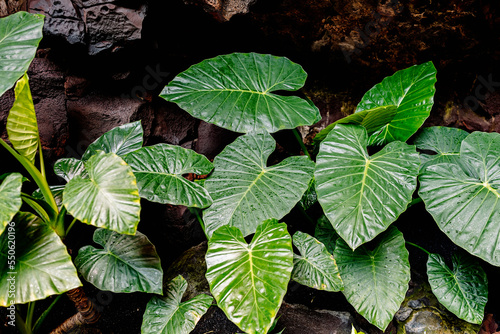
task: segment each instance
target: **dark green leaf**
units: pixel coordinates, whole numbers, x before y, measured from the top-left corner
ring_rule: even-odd
[[[275,132],[284,129],[292,129],[302,125],[311,125],[321,119],[319,111],[312,103],[295,96],[283,96],[271,93],[278,91],[295,91],[303,86],[307,76],[302,67],[283,57],[278,57],[253,53],[234,53],[205,60],[198,64],[194,65],[179,75],[165,87],[160,96],[179,105],[183,109],[195,117],[233,131],[243,133],[265,130],[269,132]]]
[[[275,148],[275,142],[271,135],[264,133],[258,134],[248,134],[240,137],[234,142],[226,147],[214,160],[215,169],[211,176],[206,180],[205,185],[214,202],[211,206],[202,213],[206,226],[206,232],[209,237],[219,226],[228,225],[238,227],[242,232],[244,236],[254,233],[256,228],[263,220],[271,218],[280,219],[289,212],[301,198],[308,186],[313,174],[314,164],[311,160],[304,156],[289,157],[278,164],[270,167],[266,165],[268,158]]]
[[[187,288],[187,283],[182,276],[178,276],[168,283],[167,290],[164,297],[160,297],[154,296],[147,304],[143,319],[141,330],[141,334],[188,334],[193,330],[200,319],[206,312],[214,299],[206,294],[201,294],[188,301],[181,303],[182,297]]]
[[[62,178],[68,182],[75,176],[86,176],[85,169],[83,161],[73,158],[64,158],[56,161],[54,165],[54,171],[56,175]]]
[[[339,236],[326,216],[322,215],[317,221],[314,235],[319,241],[325,245],[330,254],[334,253],[336,242]]]
[[[187,173],[206,174],[210,173],[213,168],[213,164],[205,157],[193,151],[177,146],[162,144],[145,147],[129,154],[125,158],[126,162],[130,165],[137,179],[139,192],[142,197],[154,202],[174,204],[175,205],[184,205],[190,207],[204,208],[212,204],[212,199],[206,190],[200,185],[186,179],[182,176]]]
[[[437,254],[430,254],[427,264],[427,274],[433,293],[437,298],[439,302],[458,317],[466,321],[477,324],[481,324],[483,320],[485,307],[488,297],[488,284],[486,274],[479,264],[472,257],[460,254],[454,254],[453,259],[453,270],[450,270],[441,256]]]
[[[343,290],[343,283],[335,260],[324,245],[316,239],[299,231],[293,235],[293,243],[300,253],[300,256],[294,254],[294,268],[292,274],[292,279],[301,284],[318,290],[335,291]]]
[[[22,204],[21,194],[22,180],[22,175],[18,173],[12,173],[7,176],[3,181],[0,186],[0,235],[2,234],[5,228],[19,210]]]
[[[362,246],[353,251],[342,239],[338,239],[334,254],[337,261],[341,276],[344,283],[344,289],[343,293],[350,304],[364,317],[371,323],[384,331],[393,318],[394,314],[398,311],[405,297],[410,279],[410,273],[409,254],[405,247],[405,241],[402,234],[395,227],[391,227],[371,243],[376,248],[370,249],[366,246]]]
[[[120,293],[127,293],[136,291],[161,294],[163,273],[158,255],[154,246],[145,235],[137,231],[135,235],[125,235],[105,229],[97,229],[94,233],[93,241],[104,247],[100,249],[90,246],[85,246],[80,249],[74,263],[78,270],[86,280],[102,290],[107,290]]]

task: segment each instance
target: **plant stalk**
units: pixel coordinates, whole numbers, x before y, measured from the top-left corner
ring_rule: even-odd
[[[307,148],[300,135],[298,131],[295,128],[292,130],[302,150],[307,157],[312,160]]]
[[[50,333],[53,334],[64,334],[72,332],[76,328],[82,325],[87,324],[94,324],[99,320],[101,315],[92,302],[85,294],[82,287],[79,287],[66,292],[66,294],[75,305],[75,306],[78,311],[76,314],[69,318]]]
[[[416,244],[406,241],[405,243],[412,246],[417,248],[421,250],[429,255],[431,255],[431,253],[422,247]]]

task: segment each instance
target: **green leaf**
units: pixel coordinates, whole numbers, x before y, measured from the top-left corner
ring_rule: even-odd
[[[373,250],[364,245],[353,251],[342,239],[338,239],[334,254],[344,283],[344,289],[343,293],[350,304],[364,317],[372,324],[384,331],[393,318],[394,314],[398,311],[405,297],[410,279],[410,273],[409,254],[405,247],[405,241],[402,234],[395,227],[391,227],[370,244],[376,246]]]
[[[125,235],[105,229],[98,229],[94,232],[93,241],[104,247],[100,249],[90,246],[85,246],[80,249],[75,260],[75,265],[84,278],[101,290],[107,290],[119,293],[127,293],[136,291],[161,294],[163,273],[158,255],[154,246],[145,235],[137,231],[135,235]]]
[[[19,213],[14,219],[13,223],[9,224],[8,231],[0,236],[0,306],[6,307],[12,303],[20,304],[42,299],[51,295],[64,293],[81,285],[74,266],[64,244],[53,230],[41,221],[41,219],[30,213]],[[13,248],[15,253],[15,261],[11,262],[10,256]],[[13,292],[8,292],[13,281],[15,288]],[[11,228],[16,232],[11,232]]]
[[[368,136],[379,130],[384,126],[392,121],[397,112],[397,107],[392,105],[388,105],[386,106],[381,106],[357,112],[340,119],[329,125],[315,136],[314,141],[315,144],[319,144],[337,124],[357,124],[363,126],[367,130]]]
[[[274,132],[284,129],[292,129],[302,125],[310,125],[319,121],[321,117],[318,109],[310,102],[295,96],[283,96],[271,93],[278,91],[295,91],[303,86],[307,76],[301,66],[292,62],[288,58],[252,53],[234,53],[205,60],[198,64],[192,66],[180,74],[164,88],[160,96],[169,101],[174,102],[193,116],[202,120],[236,132],[245,133],[254,131],[259,132],[263,130]]]
[[[143,144],[143,129],[140,121],[129,123],[112,129],[104,134],[88,146],[82,157],[82,160],[87,160],[99,151],[103,151],[107,153],[114,153],[122,157],[127,154],[141,148]]]
[[[200,319],[206,312],[211,305],[213,298],[205,294],[201,294],[188,301],[181,303],[182,297],[188,285],[185,279],[181,276],[178,276],[168,283],[166,294],[164,297],[160,297],[154,296],[147,304],[143,319],[141,330],[141,334],[188,334],[193,330]]]
[[[365,94],[356,109],[356,113],[382,106],[397,106],[397,111],[390,123],[385,125],[370,136],[370,145],[376,144],[379,145],[399,140],[404,142],[410,138],[421,126],[429,115],[433,105],[435,89],[434,85],[436,81],[436,70],[431,61],[423,64],[398,71],[394,75],[387,77],[380,83],[376,85]]]
[[[336,292],[343,290],[343,283],[335,260],[324,245],[316,239],[299,231],[293,235],[293,243],[300,252],[300,256],[294,254],[294,268],[292,274],[292,279],[301,284],[316,289]]]
[[[248,134],[238,138],[224,149],[214,160],[215,169],[211,176],[205,181],[205,186],[214,202],[211,207],[203,211],[203,216],[206,226],[206,232],[209,237],[219,226],[228,225],[238,227],[245,236],[254,233],[256,228],[263,220],[271,218],[280,219],[289,212],[301,198],[307,189],[314,170],[314,163],[305,156],[296,156],[287,158],[280,163],[270,167],[266,166],[267,159],[274,150],[276,142],[267,132],[259,134]]]
[[[459,160],[461,142],[469,135],[466,131],[456,128],[436,126],[423,129],[414,140],[414,145],[420,150],[431,151],[436,154],[427,154],[423,153],[420,155],[422,163],[422,168],[426,165],[446,162],[457,163]]]
[[[500,134],[492,133],[474,132],[462,141],[459,161],[454,163],[442,163],[428,166],[421,172],[419,194],[425,204],[427,211],[431,214],[441,230],[458,246],[496,266],[500,266],[500,241],[497,236],[500,235],[500,175]]]
[[[31,14],[24,12],[18,12],[9,16],[0,19],[0,97],[13,86],[20,77],[27,71],[29,66],[35,55],[39,43],[42,37],[42,32],[44,16],[37,14]]]
[[[84,223],[113,230],[125,234],[135,234],[140,216],[140,199],[135,177],[130,167],[119,157],[113,153],[105,153],[100,151],[84,163],[89,177],[76,176],[67,183],[63,193],[63,204],[72,216]]]
[[[322,215],[317,221],[314,236],[323,244],[324,244],[330,254],[334,253],[336,242],[339,236],[326,216]]]
[[[12,173],[7,176],[3,181],[0,186],[0,235],[2,234],[5,228],[19,210],[22,204],[21,194],[22,180],[23,178],[21,174],[17,173]]]
[[[427,273],[429,282],[433,293],[441,304],[458,317],[471,323],[480,324],[483,322],[485,306],[488,299],[488,284],[486,274],[479,264],[471,256],[467,256],[460,254],[453,254],[453,270],[450,270],[441,256],[437,254],[429,254],[427,265]]]
[[[182,176],[187,173],[206,174],[210,173],[213,168],[213,164],[205,157],[193,151],[177,146],[162,144],[142,148],[125,156],[125,161],[130,165],[136,177],[141,197],[148,199],[149,201],[194,207],[204,208],[212,204],[212,199],[206,190],[200,185],[186,179]]]
[[[315,180],[316,179],[312,178],[306,191],[303,195],[299,203],[304,210],[308,210],[310,208],[316,203],[317,203],[317,196],[315,186]]]
[[[255,234],[250,244],[246,243],[240,230],[231,226],[223,226],[214,232],[208,243],[208,248],[206,256],[207,270],[206,277],[209,283],[211,292],[215,298],[219,307],[223,310],[229,319],[245,332],[250,334],[267,332],[271,326],[284,297],[293,267],[293,258],[291,238],[284,223],[279,223],[274,219],[269,219],[258,226]]]
[[[62,178],[68,183],[73,177],[78,176],[85,175],[85,167],[83,161],[73,158],[63,158],[56,161],[54,165],[54,171],[56,175]]]
[[[8,137],[11,143],[18,153],[28,159],[33,165],[35,162],[35,157],[37,152],[39,140],[39,135],[36,114],[35,112],[27,74],[25,73],[23,77],[18,81],[15,87],[15,100],[7,118],[6,128],[8,133]]]
[[[380,151],[372,156],[367,154],[368,137],[365,129],[357,125],[347,125],[339,124],[329,134],[320,147],[315,174],[318,199],[326,215],[339,235],[354,249],[360,245],[371,240],[380,233],[387,229],[389,225],[395,221],[411,201],[413,192],[416,188],[419,169],[419,158],[415,147],[401,142],[394,142],[387,145]]]

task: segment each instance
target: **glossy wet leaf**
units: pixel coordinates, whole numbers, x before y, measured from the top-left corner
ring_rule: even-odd
[[[204,208],[208,206],[212,203],[212,199],[205,188],[198,184],[190,181],[183,177],[184,174],[193,173],[202,175],[210,173],[213,168],[213,164],[204,156],[197,153],[191,150],[176,146],[164,144],[159,144],[142,148],[125,156],[125,161],[130,165],[137,179],[139,192],[142,197],[154,202],[165,203],[195,207]]]
[[[67,184],[63,193],[63,203],[69,213],[80,221],[84,223],[113,230],[125,234],[135,234],[139,220],[140,208],[140,199],[135,177],[130,167],[119,157],[113,153],[105,153],[100,151],[84,163],[88,176],[74,176]]]
[[[312,178],[306,191],[303,195],[299,203],[304,210],[306,210],[310,209],[313,205],[317,203],[317,196],[315,186],[315,182],[314,178]]]
[[[436,154],[427,154],[423,153],[420,155],[422,164],[421,168],[425,164],[434,164],[446,162],[457,163],[459,158],[461,143],[469,134],[469,133],[461,129],[455,128],[437,126],[423,129],[414,140],[414,145],[420,150],[431,151]]]
[[[256,227],[265,219],[273,218],[280,219],[288,213],[297,203],[307,189],[314,170],[314,163],[305,156],[298,156],[290,157],[275,165],[268,167],[267,162],[268,158],[275,149],[275,142],[271,135],[264,133],[258,134],[248,134],[238,138],[224,149],[214,160],[214,171],[206,181],[205,186],[213,200],[213,204],[203,212],[203,217],[206,227],[206,233],[210,236],[219,226],[228,225],[238,227],[245,236],[255,232]]]
[[[431,214],[441,230],[458,246],[496,266],[500,266],[500,242],[498,238],[500,234],[500,174],[500,134],[492,133],[474,132],[462,141],[459,159],[457,163],[443,163],[427,166],[421,173],[419,194],[425,204],[427,211]]]
[[[449,268],[442,257],[438,254],[430,254],[427,263],[427,273],[429,282],[433,293],[441,304],[458,317],[471,323],[481,324],[484,317],[485,306],[488,299],[488,283],[486,274],[476,260],[470,256],[459,253],[453,255],[453,269]]]
[[[361,126],[338,124],[321,144],[318,156],[315,174],[318,199],[332,225],[340,236],[354,249],[364,243],[369,241],[382,232],[404,212],[412,199],[412,195],[416,188],[419,165],[419,158],[415,147],[401,142],[390,143],[377,153],[371,156],[367,154],[368,137],[365,129]]]
[[[32,213],[19,213],[14,219],[13,229],[15,230],[15,244],[9,241],[9,232],[4,232],[0,237],[0,306],[9,306],[11,301],[17,304],[43,299],[51,295],[63,293],[82,285],[65,246],[55,232]],[[8,257],[9,246],[15,248],[15,264],[10,265]],[[15,295],[13,299],[9,297],[8,292],[12,276],[15,280]]]
[[[63,158],[56,161],[54,165],[54,173],[58,176],[62,178],[68,183],[72,178],[76,176],[85,175],[85,167],[83,161],[73,158]]]
[[[80,249],[75,260],[75,264],[82,276],[100,290],[107,290],[119,293],[126,293],[138,291],[142,292],[162,294],[162,283],[163,273],[158,255],[154,246],[145,235],[137,231],[135,235],[125,235],[105,229],[97,229],[94,233],[93,240],[104,248],[96,248],[92,246],[85,246]]]
[[[436,70],[432,62],[428,62],[423,64],[410,67],[406,69],[398,71],[393,75],[384,79],[368,91],[363,97],[356,109],[356,113],[382,106],[397,106],[397,111],[390,123],[383,126],[377,131],[370,135],[370,144],[380,145],[394,141],[406,141],[420,128],[429,115],[433,105],[436,79]]]
[[[265,130],[269,132],[275,132],[282,129],[292,129],[302,125],[310,125],[317,122],[321,119],[319,111],[312,103],[296,96],[284,96],[272,93],[278,91],[295,91],[304,85],[307,75],[300,65],[293,63],[288,58],[252,53],[234,53],[205,60],[198,64],[192,66],[180,74],[165,87],[160,96],[169,101],[177,103],[180,107],[195,117],[233,131],[243,133]]]
[[[107,153],[114,153],[117,155],[122,157],[127,154],[141,148],[143,144],[143,129],[140,121],[129,123],[112,129],[104,134],[88,146],[82,157],[82,160],[87,160],[99,151],[103,151]]]
[[[19,12],[0,19],[0,96],[13,86],[20,77],[27,71],[29,66],[35,55],[39,43],[42,37],[42,31],[44,19],[44,15],[25,13],[27,12]]]
[[[246,243],[240,230],[231,226],[223,226],[214,232],[209,242],[206,256],[207,270],[206,277],[209,283],[211,292],[215,298],[219,307],[223,310],[229,319],[245,332],[250,334],[259,333],[266,333],[273,323],[286,291],[293,267],[293,258],[291,238],[287,231],[286,225],[270,218],[258,226],[255,234],[250,244]]]
[[[338,120],[332,123],[318,133],[314,138],[314,142],[317,144],[324,140],[328,133],[338,124],[357,124],[363,126],[367,130],[368,136],[379,130],[384,126],[392,121],[397,112],[397,107],[392,105],[387,105],[385,106],[380,106],[370,109],[359,111]]]
[[[294,254],[294,268],[292,274],[292,279],[301,284],[318,290],[335,291],[343,290],[343,283],[335,260],[332,254],[330,254],[325,246],[316,239],[299,231],[293,235],[293,243],[300,253],[300,255]]]
[[[37,152],[39,140],[39,135],[36,114],[35,112],[27,74],[25,73],[21,79],[20,78],[15,87],[15,100],[13,105],[8,114],[6,127],[9,140],[18,153],[28,159],[33,165],[35,162],[35,157]]]
[[[19,210],[22,204],[21,194],[22,180],[22,175],[18,173],[12,173],[5,178],[0,185],[0,235],[3,233],[5,228]]]
[[[314,236],[319,241],[324,244],[330,254],[334,253],[336,242],[339,236],[326,216],[322,215],[317,221],[315,229]]]
[[[141,334],[188,334],[193,330],[200,319],[206,312],[211,305],[213,298],[205,294],[201,294],[185,302],[181,302],[182,297],[186,290],[188,285],[185,279],[181,276],[178,276],[168,283],[166,292],[163,297],[154,296],[147,304],[143,319],[141,330]]]
[[[344,289],[343,293],[350,304],[364,317],[372,324],[384,331],[392,320],[394,315],[399,309],[405,297],[410,279],[410,273],[409,254],[405,247],[405,241],[402,234],[395,227],[391,227],[370,244],[373,248],[364,245],[353,251],[342,239],[338,239],[334,254],[337,261],[341,276],[344,283]]]

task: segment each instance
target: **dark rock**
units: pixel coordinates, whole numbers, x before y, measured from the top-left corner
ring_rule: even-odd
[[[210,307],[206,314],[201,318],[196,327],[190,334],[208,334],[206,333],[228,334],[241,333],[241,330],[229,320],[221,309],[214,305]]]
[[[221,152],[224,147],[234,141],[238,135],[235,133],[212,124],[201,121],[198,127],[198,136],[195,147],[196,152],[205,155],[208,159],[213,160],[213,158]]]
[[[68,76],[64,84],[64,91],[67,99],[74,99],[79,98],[85,95],[90,84],[88,80],[85,78],[74,76]]]
[[[249,7],[257,0],[183,0],[187,4],[194,4],[203,6],[206,11],[214,16],[218,20],[222,22],[230,20],[233,15],[240,14],[245,14],[249,12]]]
[[[152,127],[150,142],[154,143],[159,142],[163,142],[175,145],[179,145],[195,138],[196,128],[199,121],[192,117],[187,113],[172,103],[167,102],[162,99],[156,99],[154,106],[154,119]]]
[[[44,28],[44,35],[62,38],[71,44],[86,45],[89,55],[94,55],[106,50],[115,51],[141,39],[142,24],[146,14],[147,6],[143,3],[137,3],[133,8],[120,6],[121,1],[105,0],[86,1],[82,0],[35,0],[30,2],[29,11],[33,13],[38,13],[46,15],[46,22]]]
[[[351,327],[353,324],[356,328],[360,328],[354,323],[354,319],[350,313],[346,312],[341,312],[326,310],[313,310],[301,305],[283,303],[279,311],[277,329],[280,330],[286,328],[284,333],[293,334],[302,334],[306,333],[325,334],[351,334]]]

